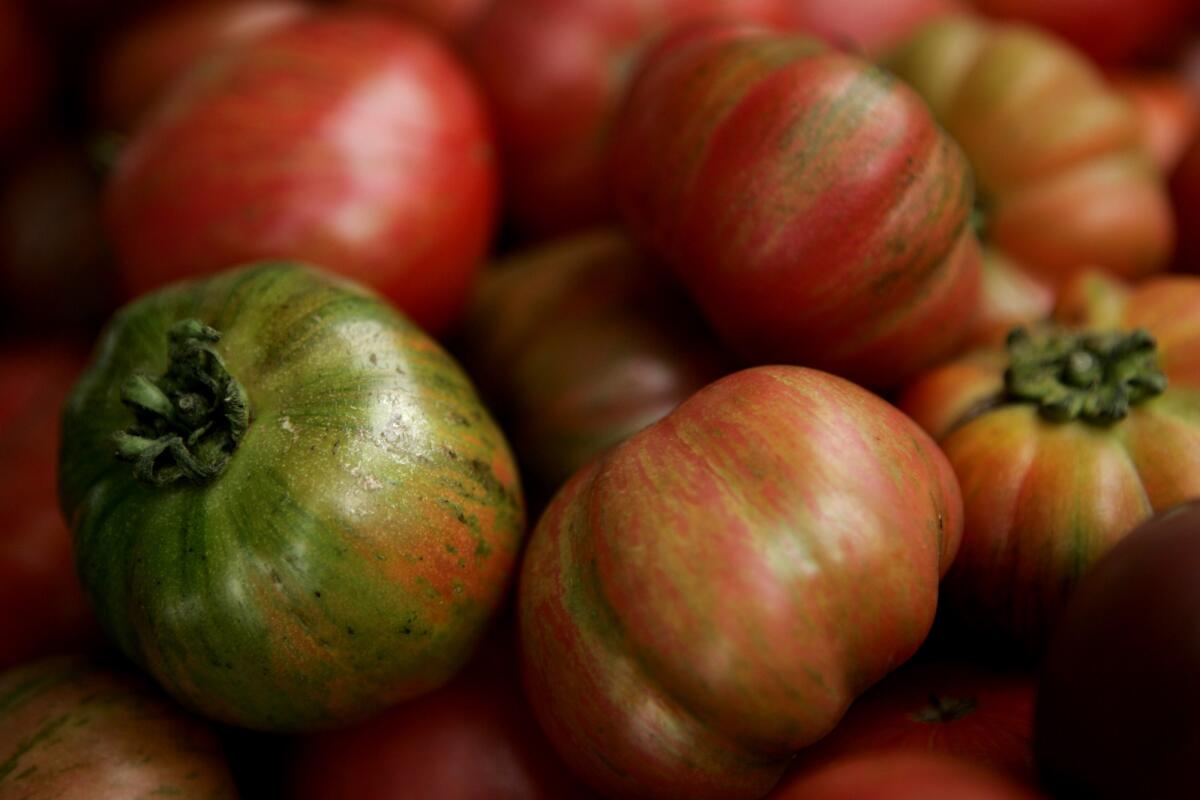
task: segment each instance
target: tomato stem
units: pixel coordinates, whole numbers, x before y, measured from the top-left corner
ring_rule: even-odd
[[[117,457],[133,463],[133,474],[140,482],[161,487],[185,478],[197,484],[212,480],[221,474],[248,428],[250,415],[246,391],[230,373],[214,347],[222,336],[218,331],[194,319],[187,319],[174,324],[168,333],[168,368],[161,377],[133,374],[121,388],[121,400],[133,413],[136,423],[116,435]]]
[[[1165,391],[1168,380],[1158,367],[1156,343],[1147,331],[1140,329],[1129,332],[1084,333],[1049,330],[1033,333],[1018,327],[1008,337],[1010,364],[1005,376],[1006,392],[1010,400],[1036,403],[1042,416],[1053,421],[1080,420],[1095,424],[1111,424],[1125,418],[1133,406]]]

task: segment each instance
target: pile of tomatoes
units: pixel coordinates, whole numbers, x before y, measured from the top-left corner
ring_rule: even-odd
[[[804,800],[1200,797],[1200,331],[1200,11],[1192,0],[318,0],[0,0],[0,784],[0,797],[377,798],[684,798]]]

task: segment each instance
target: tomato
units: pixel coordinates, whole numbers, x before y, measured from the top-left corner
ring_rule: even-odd
[[[1180,235],[1180,246],[1175,260],[1179,267],[1190,272],[1200,272],[1200,136],[1194,144],[1185,155],[1172,178],[1171,186],[1173,203]]]
[[[878,54],[908,35],[921,24],[933,18],[962,10],[964,6],[961,0],[793,0],[794,18],[792,24],[798,29],[815,34],[833,43],[848,43],[869,53]]]
[[[355,0],[356,4],[393,9],[403,13],[457,42],[465,40],[482,19],[491,5],[498,0]]]
[[[482,103],[466,72],[432,36],[383,15],[332,11],[297,21],[232,52],[179,86],[138,131],[118,162],[106,199],[109,225],[129,289],[136,294],[183,277],[201,275],[256,258],[292,257],[315,262],[376,288],[425,328],[435,333],[446,329],[460,310],[491,233],[494,213],[495,165]]]
[[[1166,175],[1172,174],[1190,145],[1200,133],[1200,94],[1183,77],[1169,72],[1125,71],[1112,76],[1112,85],[1134,105],[1141,118],[1144,145],[1153,157],[1160,170]],[[1181,237],[1186,232],[1177,226]]]
[[[1003,641],[1016,640],[1037,649],[1082,575],[1115,543],[1154,512],[1200,494],[1200,330],[1194,323],[1200,313],[1200,278],[1176,276],[1155,277],[1133,289],[1099,273],[1083,274],[1064,288],[1052,325],[1012,335],[1007,349],[982,349],[925,374],[901,397],[900,406],[939,440],[962,486],[966,517],[962,547],[944,586],[948,605],[972,628]]]
[[[168,88],[191,68],[215,51],[249,41],[307,14],[310,6],[296,0],[192,0],[182,3],[167,5],[120,32],[106,47],[99,65],[95,88],[96,101],[101,117],[109,126],[122,131],[132,130],[137,122],[166,92]]]
[[[305,730],[350,722],[445,684],[467,659],[506,594],[523,531],[523,510],[516,469],[505,442],[460,369],[433,341],[377,297],[321,273],[287,264],[267,264],[165,289],[134,302],[115,316],[65,410],[60,476],[64,509],[74,531],[77,563],[91,603],[111,639],[182,703],[214,719],[260,730]]]
[[[800,779],[824,765],[847,757],[908,751],[947,756],[985,766],[1032,785],[1034,781],[1032,738],[1035,683],[1032,676],[1022,672],[999,672],[965,662],[927,661],[906,665],[858,699],[831,734],[801,753],[780,789],[791,780]]]
[[[0,674],[0,796],[11,798],[87,797],[96,798],[135,798],[160,796],[233,800],[238,794],[214,733],[160,696],[148,683],[115,665],[74,655],[28,664]]]
[[[100,208],[100,183],[81,148],[61,144],[49,144],[27,154],[7,175],[0,192],[0,307],[8,321],[18,321],[26,327],[51,325],[89,329],[100,322],[116,303],[112,286],[114,272],[104,234]]]
[[[519,459],[534,483],[549,495],[596,454],[663,417],[687,397],[730,370],[729,361],[686,299],[618,232],[607,230],[581,235],[512,256],[484,272],[460,338],[462,359],[512,436]]]
[[[1182,24],[1195,10],[1191,0],[1055,0],[975,0],[979,10],[1001,18],[1025,21],[1055,32],[1102,63],[1119,63],[1166,42],[1182,28]]]
[[[780,24],[789,18],[792,0],[497,0],[471,38],[469,50],[492,106],[502,151],[506,179],[507,209],[518,228],[529,236],[544,237],[584,228],[614,219],[608,188],[609,174],[605,159],[611,129],[637,60],[650,41],[670,27],[695,18],[717,14]]]
[[[779,788],[769,796],[770,800],[1037,800],[1043,796],[1035,790],[969,763],[935,755],[912,752],[897,752],[884,755],[856,756],[833,762],[824,768]]]
[[[973,316],[979,281],[978,249],[967,222],[973,196],[969,169],[959,150],[937,127],[917,95],[870,64],[803,37],[782,37],[749,26],[712,24],[692,27],[667,38],[649,58],[634,85],[616,134],[612,157],[618,206],[633,237],[669,264],[725,341],[755,363],[800,363],[824,369],[874,387],[889,387],[953,352]]]
[[[290,760],[288,796],[296,800],[324,800],[335,797],[352,797],[361,800],[392,800],[401,796],[437,800],[580,800],[591,795],[568,773],[537,726],[521,692],[515,651],[507,636],[485,652],[448,686],[413,702],[398,706],[355,728],[313,735],[300,741]]]
[[[659,422],[611,449],[576,473],[550,504],[532,535],[522,567],[517,603],[526,691],[543,728],[566,761],[595,788],[621,797],[759,798],[779,779],[792,752],[828,734],[856,696],[915,653],[934,619],[938,581],[957,549],[961,521],[959,493],[946,459],[916,425],[878,397],[838,377],[799,367],[775,366],[739,371],[698,392]]]
[[[1132,797],[1182,798],[1200,796],[1200,780],[1194,767],[1200,752],[1200,700],[1194,681],[1200,667],[1200,587],[1195,579],[1200,567],[1200,503],[1193,503],[1156,516],[1120,542],[1082,582],[1052,640],[1044,665],[1036,712],[1035,745],[1040,767],[1063,797],[1125,798]]]
[[[0,144],[9,144],[26,132],[42,109],[49,80],[47,55],[38,34],[32,26],[18,0],[0,0],[0,73],[5,76],[4,90],[0,94]]]
[[[977,333],[982,336],[1042,317],[1056,288],[1081,269],[1098,267],[1131,279],[1164,269],[1173,249],[1173,226],[1163,181],[1145,150],[1139,116],[1084,57],[1053,38],[1028,27],[957,16],[928,23],[892,55],[886,64],[925,98],[938,120],[964,149],[977,180],[976,221],[990,255],[984,261],[987,272],[1023,272],[1023,276],[987,278]],[[1009,287],[1019,280],[1037,286],[1032,297],[1016,306],[991,292],[993,286]]]

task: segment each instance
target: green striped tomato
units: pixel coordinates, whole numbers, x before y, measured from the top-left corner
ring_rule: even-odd
[[[464,374],[436,343],[374,295],[318,271],[289,264],[266,264],[168,288],[134,302],[115,315],[66,407],[60,473],[64,510],[74,530],[77,565],[91,603],[111,638],[185,705],[216,719],[258,730],[316,729],[358,718],[440,686],[462,665],[506,594],[525,519],[517,474],[507,445]],[[202,326],[221,332],[217,342]]]

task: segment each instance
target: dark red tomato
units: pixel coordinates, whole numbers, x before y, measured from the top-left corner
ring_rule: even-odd
[[[299,20],[224,56],[182,82],[145,122],[120,158],[106,197],[107,218],[129,290],[136,294],[178,279],[212,272],[253,259],[283,257],[313,262],[377,289],[430,332],[443,331],[459,312],[492,232],[496,182],[491,140],[481,100],[466,72],[436,38],[391,16],[352,11],[331,11]]]
[[[295,800],[327,800],[338,796],[363,800],[391,800],[407,797],[435,800],[559,800],[592,796],[570,774],[542,735],[523,697],[509,630],[502,632],[457,679],[439,691],[389,710],[366,724],[345,730],[314,735],[299,741],[289,762],[289,796]]]
[[[182,3],[164,5],[155,13],[120,31],[116,39],[107,45],[99,66],[95,89],[98,111],[105,124],[120,131],[130,131],[137,121],[165,92],[170,85],[206,56],[220,49],[253,39],[305,15],[311,8],[299,0],[190,0]]]
[[[851,45],[872,54],[880,53],[909,34],[922,23],[938,16],[964,10],[963,0],[793,0],[794,16],[792,23],[797,29],[815,34],[833,43]]]
[[[26,130],[41,109],[48,81],[46,56],[38,34],[32,27],[24,9],[18,0],[0,0],[0,73],[3,77],[3,87],[0,91],[0,143],[8,143]]]
[[[34,321],[44,330],[47,325],[64,324],[82,328],[98,323],[110,311],[115,300],[112,269],[101,220],[99,180],[81,149],[65,145],[50,145],[26,155],[6,178],[0,192],[0,313],[27,325]]]
[[[508,212],[522,232],[543,237],[609,221],[613,218],[605,158],[610,132],[635,65],[648,42],[674,24],[712,14],[783,24],[789,16],[791,0],[498,0],[472,37],[470,51],[493,108],[503,158]]]
[[[1123,539],[1081,582],[1052,640],[1044,663],[1035,717],[1035,750],[1041,770],[1064,797],[1124,798],[1200,798],[1200,695],[1196,680],[1200,672],[1200,505],[1194,502],[1156,516]]]
[[[617,127],[612,154],[617,205],[633,238],[668,263],[727,344],[754,363],[796,363],[820,368],[877,388],[889,387],[954,351],[973,319],[980,283],[979,247],[967,222],[974,195],[970,170],[960,149],[935,123],[925,103],[905,85],[865,61],[827,48],[814,38],[778,35],[749,25],[717,23],[692,26],[667,37],[644,62]]]
[[[1029,22],[1058,34],[1103,64],[1114,64],[1126,61],[1135,55],[1165,44],[1183,28],[1183,23],[1195,9],[1194,0],[975,0],[977,7],[986,13],[1001,18]]]
[[[1178,268],[1193,272],[1200,272],[1200,139],[1199,137],[1180,163],[1171,180],[1172,201],[1176,217],[1179,236],[1179,244],[1176,256],[1176,264]]]
[[[949,756],[979,764],[1032,784],[1034,777],[1032,737],[1035,683],[1031,674],[998,672],[964,662],[922,662],[908,665],[887,678],[855,702],[831,734],[800,754],[790,773],[797,778],[835,760],[851,756],[900,751],[913,751]]]
[[[51,653],[83,647],[100,639],[74,570],[70,534],[59,510],[56,483],[60,413],[65,396],[84,365],[83,353],[64,345],[34,345],[0,348],[0,611],[0,669]]]
[[[497,0],[351,0],[357,4],[392,9],[403,13],[425,24],[454,41],[462,41],[478,25],[489,8]]]
[[[779,787],[769,796],[769,800],[1036,800],[1044,796],[1033,789],[970,763],[925,753],[899,752],[885,755],[860,755],[836,761],[821,769]]]

